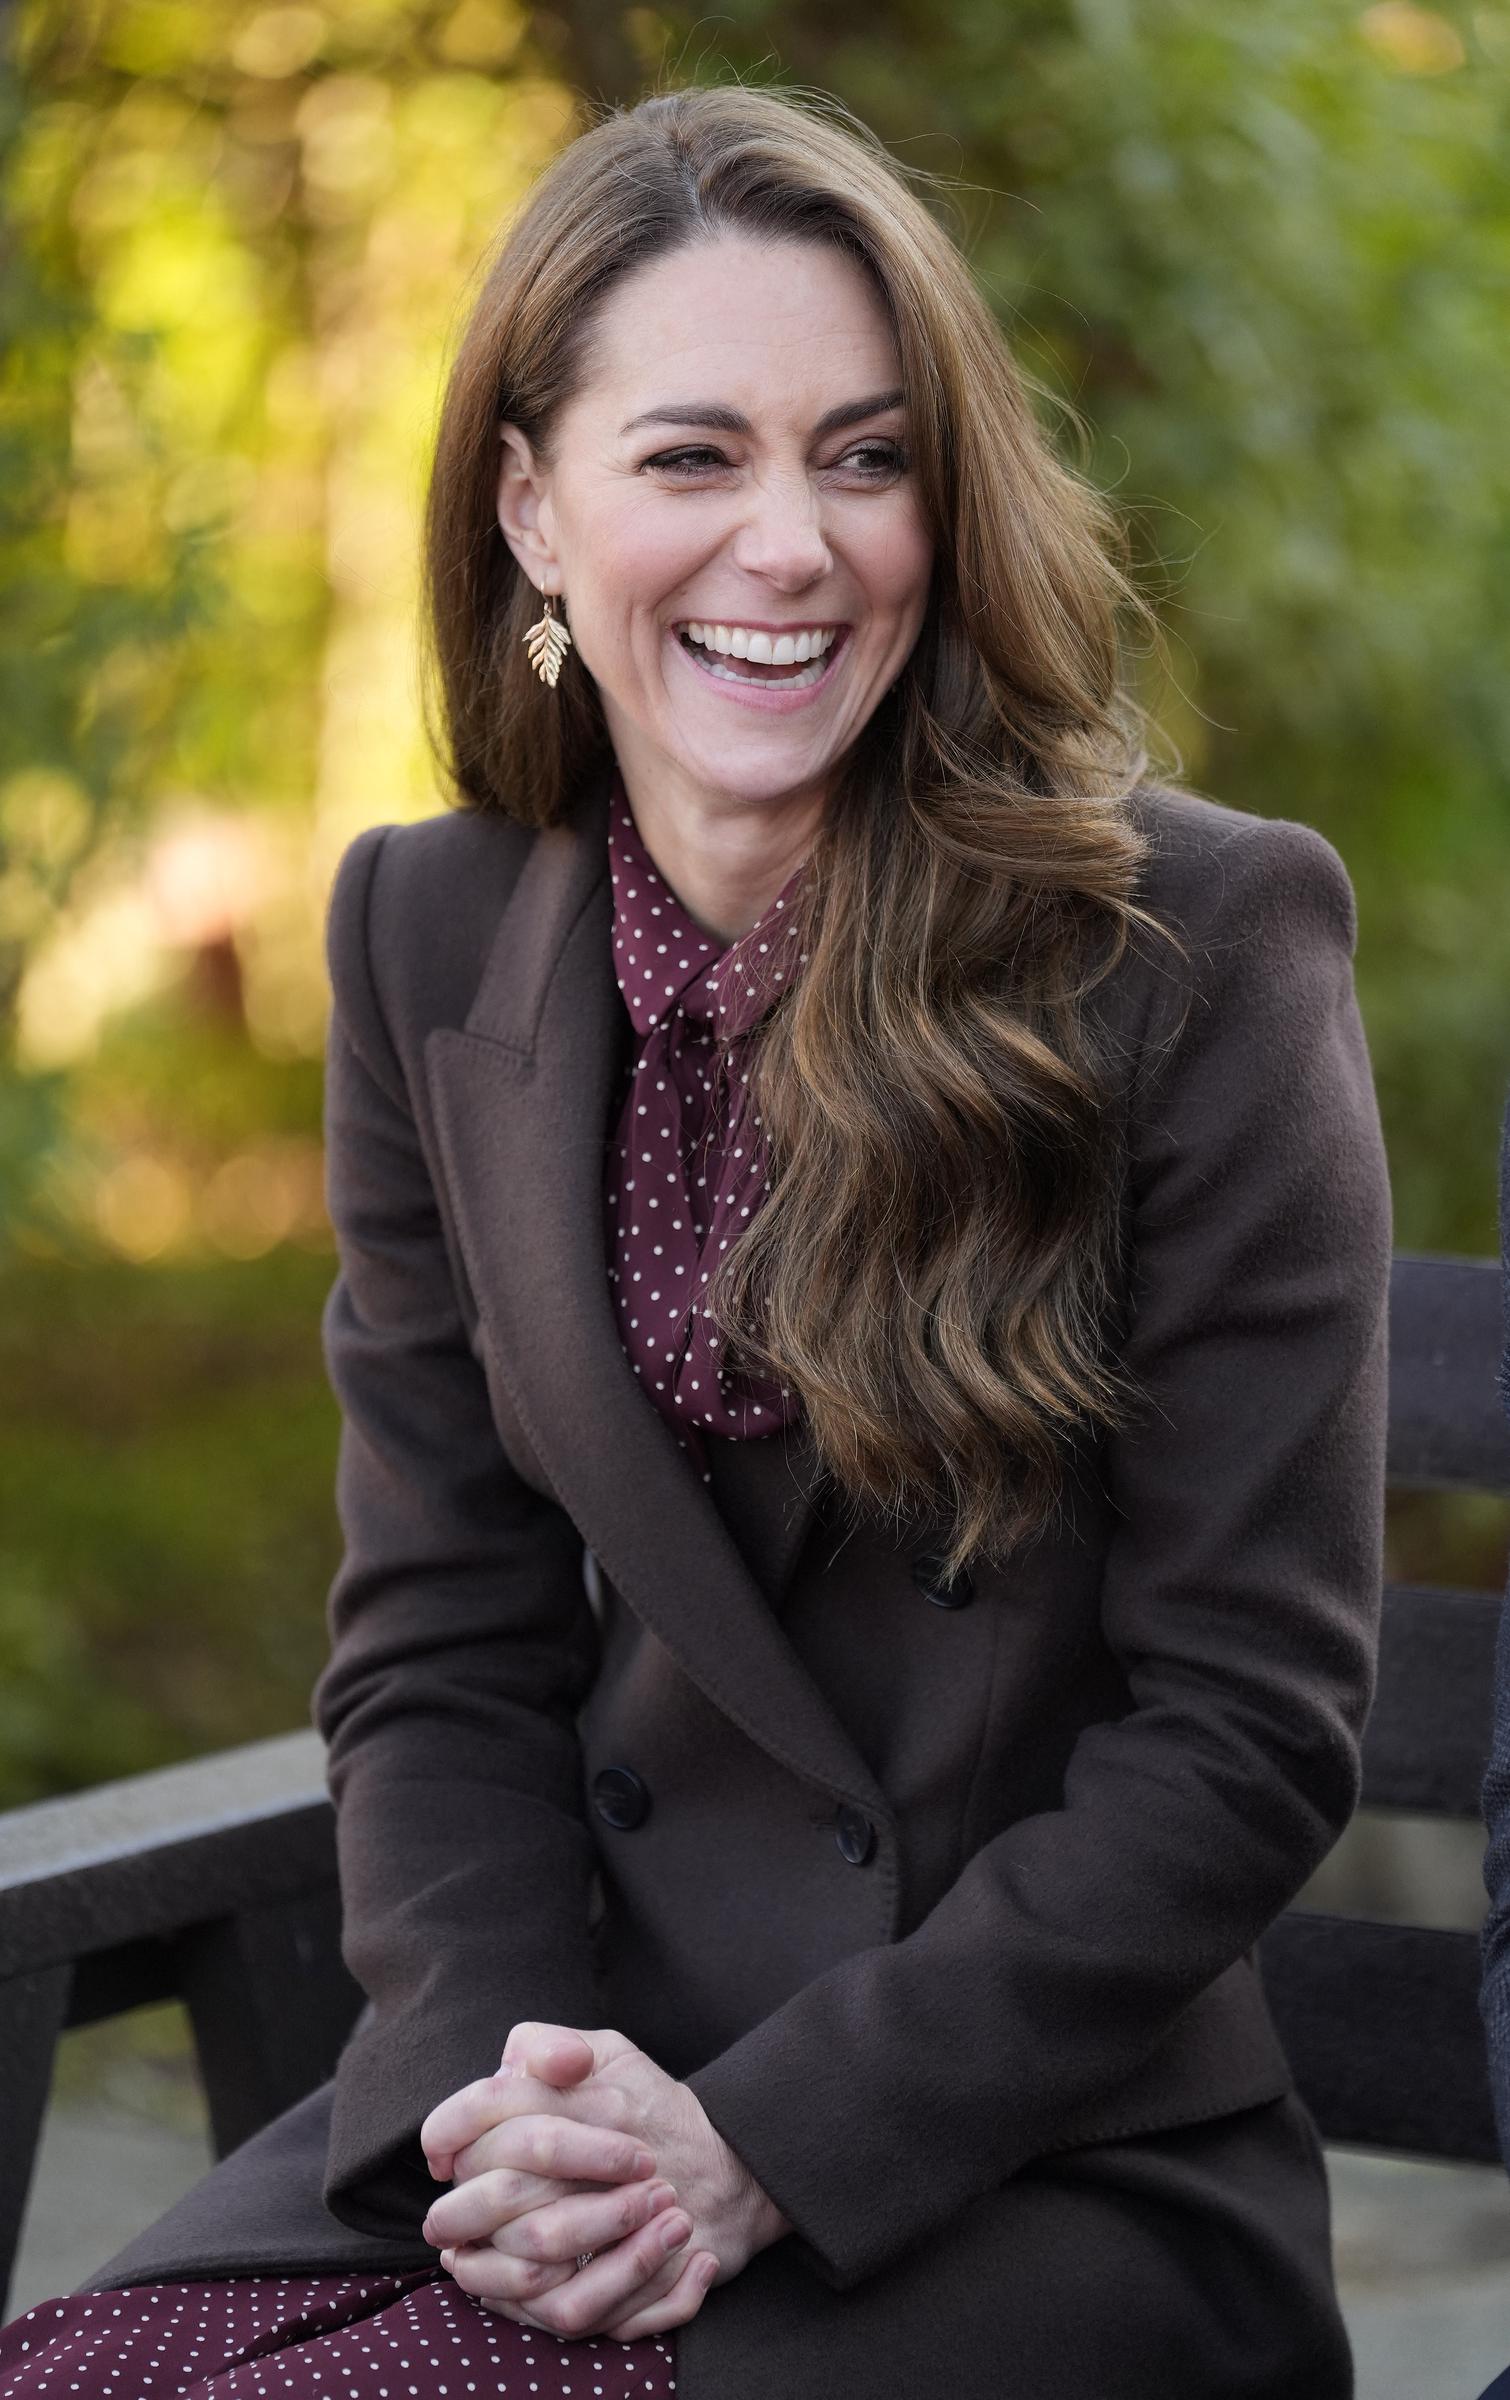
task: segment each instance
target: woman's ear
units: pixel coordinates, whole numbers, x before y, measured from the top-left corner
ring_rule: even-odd
[[[517,426],[505,421],[498,428],[501,451],[496,501],[498,523],[518,564],[541,594],[559,592],[561,585],[559,566],[549,535],[550,514],[547,484],[527,438]]]

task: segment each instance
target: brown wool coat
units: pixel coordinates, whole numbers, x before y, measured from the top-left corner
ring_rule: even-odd
[[[1337,852],[1313,830],[1148,785],[1133,800],[1156,845],[1145,894],[1188,937],[1191,967],[1152,945],[1123,960],[1100,994],[1126,1060],[1128,1278],[1114,1330],[1158,1405],[1071,1476],[1064,1525],[939,1605],[925,1553],[871,1525],[845,1535],[800,1430],[763,1442],[715,1441],[711,1493],[645,1397],[619,1347],[606,1272],[602,1170],[610,1097],[630,1037],[611,958],[603,779],[549,832],[458,812],[359,835],[341,861],[329,909],[328,1177],[341,1261],[323,1327],[344,1424],[337,1491],[347,1550],[329,1601],[333,1649],[313,1699],[338,1804],[347,1959],[370,1999],[333,2079],[231,2156],[91,2282],[435,2263],[417,2225],[431,2194],[416,2129],[437,2100],[491,2067],[519,2018],[619,2027],[689,2085],[796,2229],[711,2294],[678,2339],[679,2400],[900,2400],[925,2386],[999,2400],[1002,2335],[1041,2203],[1112,2167],[1180,2173],[1207,2132],[1268,2127],[1293,2084],[1262,1999],[1252,1945],[1328,1851],[1353,1810],[1376,1652],[1382,1537],[1391,1200],[1353,969],[1354,895]],[[1110,2219],[1089,2215],[1055,2239],[1094,2290]],[[615,1825],[593,1794],[606,1768],[639,1778],[641,1821]],[[1296,2206],[1253,2185],[1252,2219],[1278,2259]],[[1199,2274],[1196,2236],[1126,2288]],[[1196,992],[1178,1042],[1164,1047],[1188,978]]]

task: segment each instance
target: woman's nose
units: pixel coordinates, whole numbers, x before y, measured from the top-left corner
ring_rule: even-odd
[[[755,486],[734,546],[734,559],[740,568],[775,584],[799,586],[826,571],[832,560],[822,523],[820,499],[805,476],[784,476]]]

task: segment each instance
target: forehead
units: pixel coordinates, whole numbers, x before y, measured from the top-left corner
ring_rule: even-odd
[[[591,373],[580,397],[585,409],[614,423],[659,403],[724,402],[756,419],[804,421],[833,403],[897,381],[897,354],[884,307],[863,269],[833,246],[814,242],[760,242],[743,235],[722,235],[650,261],[615,287],[597,316]]]

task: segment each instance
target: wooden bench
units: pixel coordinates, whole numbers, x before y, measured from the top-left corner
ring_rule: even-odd
[[[325,1788],[322,1745],[312,1728],[0,1815],[0,2317],[22,2220],[59,2032],[168,1997],[186,2003],[219,2158],[331,2073],[363,1999],[341,1960],[334,1816]],[[1295,1909],[1282,1916],[1260,1944],[1260,1969],[1299,2084],[1326,2140],[1439,2159],[1498,2159],[1478,2006],[1478,1935]],[[1476,1822],[1490,1730],[1499,1593],[1391,1585],[1385,1588],[1380,1680],[1365,1744],[1363,1806]],[[1391,1282],[1390,1485],[1510,1492],[1510,1437],[1494,1384],[1501,1336],[1500,1272],[1495,1262],[1396,1256]]]

